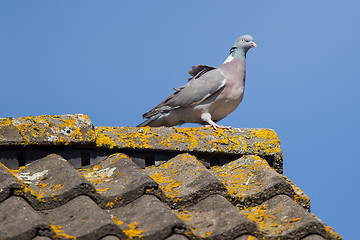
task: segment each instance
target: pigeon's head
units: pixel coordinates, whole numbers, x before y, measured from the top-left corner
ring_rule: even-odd
[[[241,56],[245,56],[248,50],[253,47],[257,47],[253,40],[253,37],[249,35],[242,35],[244,36],[240,36],[235,42],[230,50],[230,53],[232,57],[236,58]]]

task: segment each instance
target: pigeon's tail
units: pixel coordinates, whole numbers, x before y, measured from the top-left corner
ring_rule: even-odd
[[[159,114],[157,114],[153,116],[141,123],[142,124],[137,125],[137,127],[151,126],[155,126],[154,127],[158,125],[152,124],[152,123],[158,119],[161,115]]]

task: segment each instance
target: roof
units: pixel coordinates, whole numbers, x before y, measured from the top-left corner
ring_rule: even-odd
[[[277,133],[270,129],[243,129],[215,130],[207,128],[94,127],[88,116],[81,114],[67,115],[48,115],[32,117],[0,119],[0,213],[0,239],[165,239],[170,240],[181,239],[315,239],[342,239],[337,233],[310,212],[310,199],[294,184],[282,174],[283,157]]]

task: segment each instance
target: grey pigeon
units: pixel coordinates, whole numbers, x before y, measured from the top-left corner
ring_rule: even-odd
[[[175,92],[154,108],[142,116],[147,119],[137,127],[149,126],[154,127],[180,125],[186,123],[198,123],[211,126],[215,129],[220,128],[230,128],[216,123],[234,111],[243,99],[245,83],[245,63],[247,51],[252,47],[257,47],[250,35],[243,35],[237,39],[230,50],[230,54],[223,64],[216,68],[204,65],[193,66],[189,73],[193,77],[189,79],[188,83],[178,89],[174,89]]]

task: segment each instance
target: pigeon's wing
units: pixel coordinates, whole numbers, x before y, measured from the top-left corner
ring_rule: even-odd
[[[192,69],[188,71],[189,75],[193,76],[190,78],[188,78],[188,81],[190,81],[190,80],[198,78],[205,73],[211,70],[216,69],[215,67],[204,65],[199,65],[195,66],[192,66]]]
[[[143,115],[144,118],[149,118],[157,114],[161,113],[165,113],[171,110],[182,107],[189,107],[202,102],[206,99],[224,88],[226,80],[220,69],[215,68],[204,73],[197,77],[195,77],[185,85],[176,90],[176,91],[157,106],[148,112]]]

